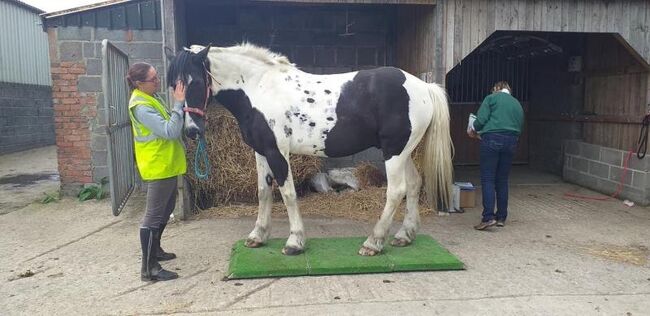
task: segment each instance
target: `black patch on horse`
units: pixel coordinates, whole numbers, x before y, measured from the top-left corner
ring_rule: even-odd
[[[334,126],[329,132],[325,141],[325,154],[330,157],[341,157],[350,155],[371,147],[381,148],[385,161],[401,153],[406,145],[410,136],[411,128],[408,112],[409,96],[403,85],[406,79],[405,75],[399,69],[391,67],[383,67],[375,69],[359,71],[352,80],[343,85],[336,107],[337,120]]]
[[[266,157],[267,161],[276,181],[279,186],[283,186],[288,176],[288,163],[281,154],[278,148],[275,136],[269,127],[267,121],[262,113],[258,110],[252,107],[250,100],[243,90],[240,89],[236,90],[220,90],[215,99],[230,111],[237,120],[244,142],[251,147],[259,154]]]

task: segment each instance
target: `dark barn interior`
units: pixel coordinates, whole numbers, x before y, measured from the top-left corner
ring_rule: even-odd
[[[562,175],[563,157],[563,140],[582,139],[587,142],[602,146],[626,150],[636,143],[642,118],[645,112],[647,66],[625,44],[616,34],[561,33],[557,32],[503,32],[494,33],[447,74],[446,82],[451,104],[453,126],[452,135],[456,149],[455,164],[478,164],[478,147],[476,142],[467,138],[465,132],[468,114],[476,112],[482,100],[489,92],[494,82],[507,79],[513,90],[513,95],[520,100],[526,114],[526,121],[515,163],[527,164],[536,169]]]

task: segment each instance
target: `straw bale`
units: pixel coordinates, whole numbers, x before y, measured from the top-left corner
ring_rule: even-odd
[[[386,177],[376,166],[369,162],[364,161],[358,164],[355,169],[354,175],[358,179],[359,185],[361,189],[372,187],[380,187],[386,184]]]
[[[211,167],[211,174],[207,180],[198,180],[194,174],[194,157],[197,141],[187,141],[188,176],[194,195],[195,203],[201,208],[208,206],[242,202],[257,202],[257,176],[254,152],[249,146],[244,143],[236,120],[228,111],[221,107],[210,107],[207,114],[208,118],[205,135],[209,159]],[[319,157],[292,155],[290,161],[295,184],[299,196],[305,193],[308,189],[308,179],[320,170],[321,161]],[[276,192],[276,199],[280,196]]]
[[[306,216],[312,216],[335,217],[366,221],[375,221],[379,219],[385,203],[385,195],[386,187],[369,187],[358,191],[352,191],[352,190],[339,192],[317,193],[310,193],[298,200],[301,215]],[[221,217],[236,218],[246,216],[253,216],[257,214],[258,208],[257,204],[247,203],[249,204],[234,204],[215,207],[202,211],[198,218],[206,218]],[[272,216],[277,217],[286,217],[286,209],[283,203],[278,201],[272,204]],[[420,214],[424,216],[432,214],[431,209],[426,206],[427,205],[420,200]],[[395,220],[402,220],[406,203],[402,202],[395,215]]]

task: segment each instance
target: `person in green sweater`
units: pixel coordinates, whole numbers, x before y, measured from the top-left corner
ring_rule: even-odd
[[[468,131],[469,137],[480,138],[480,170],[482,190],[483,209],[481,222],[473,228],[483,230],[491,226],[504,227],[508,212],[508,179],[512,161],[516,150],[524,119],[524,115],[522,107],[518,100],[512,96],[509,84],[503,80],[495,84],[491,94],[484,99],[473,123],[469,125]],[[495,215],[495,196],[497,210]]]

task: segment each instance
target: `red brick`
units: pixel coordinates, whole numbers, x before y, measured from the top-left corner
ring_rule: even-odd
[[[67,73],[67,70],[64,69],[59,67],[52,67],[50,70],[52,74],[62,74]]]
[[[74,74],[64,73],[66,74],[60,74],[60,79],[71,80],[75,80],[75,82],[78,78],[78,76]]]
[[[78,104],[80,101],[80,99],[76,98],[66,98],[62,100],[63,105],[64,104]]]
[[[86,72],[85,68],[70,68],[69,71],[70,74],[85,74]]]
[[[78,90],[76,86],[76,85],[74,86],[66,86],[56,87],[60,89],[59,91],[68,92],[77,92]]]

